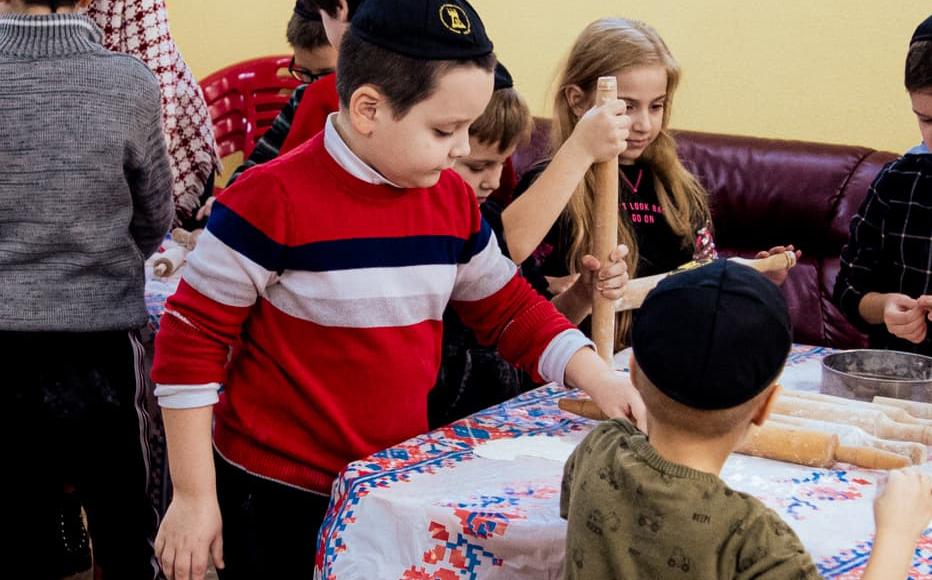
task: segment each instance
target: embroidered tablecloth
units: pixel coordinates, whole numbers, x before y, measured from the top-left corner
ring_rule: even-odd
[[[349,465],[334,484],[330,508],[320,533],[316,577],[331,580],[366,578],[411,580],[496,579],[547,579],[561,576],[566,525],[559,515],[559,494],[564,459],[596,423],[560,412],[556,401],[579,392],[548,385],[440,429],[412,439]],[[825,578],[848,579],[861,577],[871,549],[873,528],[872,502],[884,473],[851,468],[817,469],[734,454],[725,465],[722,477],[733,488],[753,494],[782,516],[795,529]],[[818,390],[821,374],[820,360],[831,349],[796,345],[781,381],[787,389]],[[917,545],[911,579],[932,579],[932,530],[927,530]]]

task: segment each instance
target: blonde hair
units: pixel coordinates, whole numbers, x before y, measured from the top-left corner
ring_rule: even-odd
[[[593,22],[582,31],[571,50],[562,71],[554,101],[552,136],[553,151],[557,151],[572,133],[579,119],[566,97],[566,90],[574,86],[593,96],[598,77],[613,75],[633,67],[659,65],[666,69],[667,79],[666,101],[659,135],[647,148],[640,158],[650,167],[659,204],[672,231],[683,239],[684,248],[693,245],[695,230],[710,220],[706,191],[680,161],[677,155],[675,142],[668,129],[673,97],[681,75],[679,66],[662,39],[653,28],[642,22],[619,18],[605,18]],[[571,273],[580,272],[582,256],[590,252],[592,241],[594,186],[594,171],[590,169],[569,202],[566,211],[573,235],[566,265]],[[619,219],[618,240],[630,249],[627,261],[629,275],[635,277],[639,251],[632,224],[624,211]],[[621,315],[616,326],[616,349],[625,346],[630,327],[630,315]]]
[[[533,127],[533,120],[529,109],[526,103],[519,93],[513,88],[503,88],[494,91],[490,101],[482,115],[469,126],[469,135],[476,138],[478,142],[487,145],[497,145],[499,153],[503,153],[514,145],[520,145],[529,141]]]

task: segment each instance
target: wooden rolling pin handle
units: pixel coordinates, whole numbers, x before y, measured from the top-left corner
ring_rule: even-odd
[[[932,427],[926,425],[922,425],[899,423],[890,419],[884,415],[879,423],[877,435],[884,438],[891,438],[903,440],[920,442],[926,445],[932,444]]]
[[[608,263],[610,255],[617,245],[619,171],[617,159],[599,163],[594,166],[595,185],[593,246],[592,253],[603,265]],[[614,353],[615,333],[615,309],[614,302],[604,297],[593,283],[591,326],[593,341],[600,356],[611,365]],[[617,79],[613,77],[598,77],[596,103],[602,105],[617,100]]]
[[[602,421],[609,419],[591,399],[573,399],[563,398],[558,401],[558,407],[562,410],[585,418]]]
[[[835,450],[835,459],[838,461],[869,469],[898,469],[912,465],[912,461],[908,457],[895,453],[878,449],[866,447],[860,447],[838,446]]]
[[[911,415],[918,418],[928,420],[932,420],[932,404],[915,401],[892,398],[875,396],[872,402],[898,407],[904,409]]]

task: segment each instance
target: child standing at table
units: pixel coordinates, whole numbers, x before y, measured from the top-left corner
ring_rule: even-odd
[[[426,431],[426,398],[438,372],[442,313],[450,303],[484,343],[497,343],[501,354],[538,380],[551,380],[585,388],[609,415],[640,417],[641,401],[634,389],[599,359],[584,336],[527,285],[499,249],[467,185],[449,167],[468,152],[468,127],[484,110],[492,94],[495,57],[479,16],[465,0],[366,0],[343,41],[337,72],[341,111],[329,118],[324,131],[290,154],[250,170],[217,199],[206,230],[189,258],[178,292],[168,300],[157,340],[153,375],[164,414],[175,495],[155,543],[164,568],[181,577],[203,578],[209,554],[226,578],[305,578],[313,574],[315,541],[335,476],[347,463]],[[225,388],[214,414],[220,382]]]
[[[566,462],[561,499],[561,515],[568,519],[565,571],[566,579],[644,578],[813,579],[822,577],[792,529],[757,499],[729,488],[718,476],[725,462],[753,425],[763,425],[780,388],[775,384],[791,347],[791,327],[786,305],[776,286],[748,267],[723,260],[666,278],[653,290],[633,317],[631,378],[646,403],[649,438],[623,418],[600,423],[581,443]],[[932,517],[932,478],[917,471],[891,472],[887,487],[875,502],[876,537],[865,580],[904,578],[911,563],[916,540]]]
[[[144,300],[144,259],[157,249],[173,218],[172,175],[161,126],[159,81],[144,64],[129,56],[110,52],[101,45],[101,30],[81,12],[89,1],[0,0],[0,271],[0,348],[4,363],[2,386],[3,434],[7,488],[5,520],[13,532],[4,543],[12,556],[4,559],[4,573],[14,578],[57,578],[63,570],[61,503],[64,484],[73,484],[86,513],[96,562],[105,578],[154,578],[157,572],[152,546],[158,519],[148,497],[149,457],[143,350],[138,331],[148,321]]]
[[[850,240],[842,251],[840,271],[834,289],[835,300],[850,321],[868,332],[872,347],[932,355],[932,336],[927,319],[932,318],[932,275],[929,266],[932,256],[932,156],[927,148],[932,142],[932,15],[916,29],[911,40],[905,66],[905,85],[918,121],[924,147],[918,147],[886,166],[876,178],[850,227]]]
[[[620,156],[619,226],[617,239],[628,247],[628,273],[632,278],[667,272],[693,259],[697,231],[711,223],[706,190],[678,159],[675,142],[668,129],[674,96],[680,79],[680,67],[657,32],[644,22],[617,18],[594,21],[577,38],[561,74],[555,100],[552,132],[554,149],[563,144],[595,100],[597,79],[601,76],[617,76],[619,98],[624,100],[631,123],[626,149]],[[589,277],[586,266],[593,233],[594,175],[591,171],[575,189],[569,188],[545,200],[524,199],[522,194],[546,167],[547,162],[526,173],[516,191],[518,197],[501,215],[505,230],[534,232],[525,239],[544,239],[543,243],[533,248],[516,250],[534,254],[522,264],[522,271],[536,289],[554,298],[554,303],[572,322],[579,323],[589,315],[591,307]],[[617,326],[616,349],[626,345],[627,316]],[[780,246],[759,254],[758,258],[794,249]],[[774,281],[782,284],[786,271],[774,276]]]

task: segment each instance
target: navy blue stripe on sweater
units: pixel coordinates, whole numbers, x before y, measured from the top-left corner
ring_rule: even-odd
[[[216,202],[207,225],[212,234],[232,249],[268,270],[280,272],[285,270],[321,272],[371,268],[387,268],[429,265],[451,265],[467,263],[487,246],[491,237],[491,227],[482,219],[480,230],[466,240],[454,236],[428,235],[386,238],[380,237],[324,241],[290,247],[278,243],[223,204]]]

